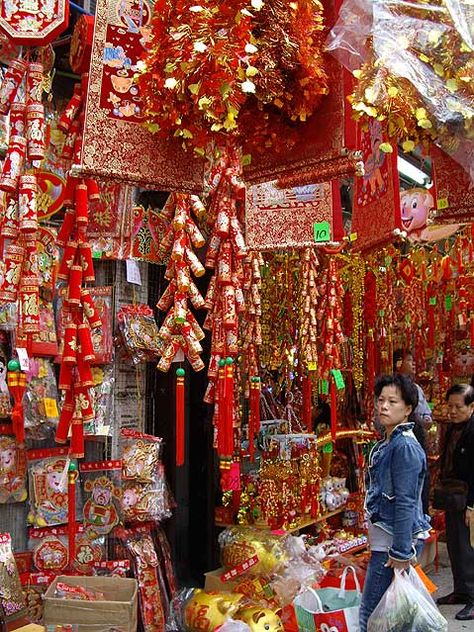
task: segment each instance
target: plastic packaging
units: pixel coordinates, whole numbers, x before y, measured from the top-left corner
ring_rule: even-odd
[[[81,463],[80,470],[84,493],[83,518],[85,527],[91,539],[109,534],[121,521],[121,509],[120,500],[122,495],[121,478],[122,462],[117,460],[115,461],[108,461]]]
[[[369,619],[368,624],[368,632],[404,632],[408,630],[416,632],[448,632],[448,623],[436,606],[423,585],[416,572],[412,569],[409,574],[396,570],[394,579]]]
[[[219,543],[221,547],[221,558],[222,564],[227,570],[235,571],[235,575],[244,575],[247,571],[253,575],[277,572],[289,558],[285,548],[285,537],[275,536],[250,527],[236,527],[226,528],[219,536]]]
[[[94,413],[94,417],[91,421],[84,424],[84,431],[86,435],[91,435],[110,436],[112,432],[111,420],[113,419],[114,391],[115,378],[113,365],[108,365],[101,367],[92,367],[92,374],[94,382],[94,386],[88,390],[92,401],[92,405]]]
[[[68,448],[52,448],[41,450],[27,450],[29,481],[29,490],[30,512],[28,519],[29,523],[37,527],[54,526],[60,524],[66,524],[68,520],[68,480],[67,473],[70,460],[67,456]],[[76,484],[76,508],[80,510],[79,486]]]
[[[158,333],[158,328],[154,316],[153,311],[149,306],[140,304],[141,305],[122,305],[117,315],[118,325],[122,344],[126,353],[131,359],[134,364],[151,361],[156,361],[161,352],[163,345]]]
[[[351,71],[356,70],[356,64],[363,64],[356,74],[358,81],[352,97],[352,105],[358,117],[367,120],[374,118],[387,121],[389,138],[403,143],[404,150],[409,151],[421,141],[435,141],[474,177],[470,145],[472,136],[474,113],[474,91],[472,77],[474,71],[472,23],[472,11],[470,5],[462,0],[432,0],[420,4],[402,0],[346,0],[342,6],[339,20],[329,35],[328,48]]]
[[[28,533],[29,541],[29,548],[33,553],[33,562],[35,569],[41,573],[57,573],[66,569],[69,564],[68,535],[68,530],[67,526],[57,526],[59,527],[39,528],[31,528]]]
[[[44,440],[50,435],[50,431],[56,427],[59,419],[58,400],[59,399],[55,373],[51,361],[46,358],[30,358],[29,369],[27,376],[27,382],[23,400],[25,428],[29,439]]]
[[[132,430],[124,429],[121,434],[122,474],[123,478],[122,499],[122,511],[125,522],[145,522],[151,520],[159,521],[171,516],[172,498],[167,483],[163,465],[161,461],[161,439]]]

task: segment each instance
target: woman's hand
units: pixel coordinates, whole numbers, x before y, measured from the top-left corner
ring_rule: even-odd
[[[470,525],[471,516],[474,511],[474,509],[468,508],[467,508],[465,512],[465,524],[469,529]]]
[[[401,570],[401,571],[409,569],[411,564],[411,560],[403,561],[395,560],[389,557],[389,558],[384,566],[388,568],[392,568],[395,570]]]

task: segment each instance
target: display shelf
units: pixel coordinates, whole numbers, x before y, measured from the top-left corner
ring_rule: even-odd
[[[242,525],[241,526],[251,527],[265,531],[269,531],[275,535],[284,535],[296,532],[307,527],[324,521],[344,511],[347,506],[343,506],[334,511],[323,514],[315,518],[309,518],[302,521],[293,527],[286,529],[271,530],[268,525],[258,525],[254,524]],[[236,526],[240,526],[235,524],[216,521],[216,526],[224,528]]]

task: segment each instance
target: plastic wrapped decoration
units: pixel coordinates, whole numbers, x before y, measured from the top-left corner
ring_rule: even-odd
[[[55,577],[55,573],[47,573],[25,572],[20,574],[23,593],[25,599],[27,611],[27,618],[32,623],[40,624],[43,619],[43,597]]]
[[[287,558],[285,550],[285,538],[271,535],[260,530],[249,527],[229,527],[219,535],[219,543],[221,547],[221,559],[223,567],[228,570],[238,569],[238,574],[243,575],[246,569],[241,567],[245,564],[249,574],[262,574],[276,572],[283,565]]]
[[[153,311],[149,306],[142,304],[137,305],[122,305],[117,315],[118,325],[122,343],[126,353],[131,359],[134,364],[151,361],[155,361],[163,348],[163,343],[159,337],[157,325],[154,316]]]
[[[112,433],[112,427],[110,423],[113,418],[113,391],[115,382],[113,365],[109,365],[102,367],[92,367],[93,385],[90,391],[94,416],[93,420],[85,423],[84,430],[86,435],[91,435],[110,436]]]
[[[33,563],[36,570],[40,572],[49,572],[57,574],[66,569],[69,564],[68,537],[68,526],[59,526],[57,527],[33,528],[29,529],[28,537],[29,539],[29,548],[33,553]]]
[[[20,616],[25,609],[25,603],[15,559],[13,555],[10,534],[3,532],[0,536],[0,617],[4,620]]]
[[[99,536],[107,536],[120,522],[121,475],[122,467],[121,461],[103,461],[97,462],[80,463],[80,470],[84,491],[83,520],[89,536],[92,540]]]
[[[120,536],[133,561],[135,568],[135,576],[137,580],[139,589],[139,603],[142,625],[145,632],[160,632],[164,629],[167,612],[166,594],[158,556],[154,544],[149,525],[144,525],[120,531]]]
[[[9,425],[0,425],[0,504],[22,502],[26,500],[27,496],[26,479],[27,475],[26,454],[24,448],[19,447],[13,435],[13,428]]]
[[[68,448],[51,448],[42,450],[31,450],[27,451],[29,482],[29,490],[30,512],[28,516],[28,522],[36,527],[54,526],[60,524],[66,524],[68,520],[68,511],[67,474],[69,463]]]
[[[171,516],[171,496],[167,483],[161,458],[161,439],[140,433],[132,430],[124,429],[121,434],[122,476],[122,509],[124,521],[130,523],[162,520]]]
[[[46,358],[30,358],[29,368],[23,402],[25,425],[25,429],[30,439],[41,440],[47,439],[52,429],[56,427],[59,419],[58,400],[58,392],[55,373],[51,361]]]
[[[39,331],[30,335],[30,341],[27,335],[18,327],[16,334],[16,342],[17,346],[28,348],[30,356],[49,356],[54,357],[58,352],[58,345],[55,322],[53,305],[52,301],[39,297]]]
[[[409,151],[421,142],[434,141],[473,174],[468,144],[472,138],[473,100],[474,42],[470,28],[472,13],[468,2],[462,0],[451,2],[444,0],[432,0],[428,3],[409,3],[402,0],[364,2],[349,0],[342,7],[340,19],[334,30],[330,46],[343,63],[351,65],[349,52],[354,52],[364,62],[361,68],[353,71],[358,80],[351,100],[356,117],[366,123],[372,118],[386,121],[390,140],[403,143],[404,151]],[[355,37],[354,25],[361,26],[355,16],[362,16],[362,32],[358,30],[359,46]],[[368,43],[368,52],[365,56],[361,49]]]

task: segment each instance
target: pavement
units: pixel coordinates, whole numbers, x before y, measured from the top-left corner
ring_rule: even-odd
[[[451,570],[445,542],[439,542],[439,568],[437,572],[434,568],[433,564],[424,569],[426,573],[434,583],[438,586],[438,590],[433,595],[434,599],[452,592],[453,587]],[[463,606],[440,606],[440,610],[448,621],[448,628],[449,632],[474,632],[474,620],[465,622],[456,620],[455,615]]]

